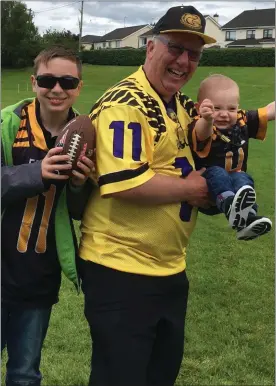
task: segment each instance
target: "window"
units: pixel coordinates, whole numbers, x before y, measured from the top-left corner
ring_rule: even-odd
[[[111,48],[111,41],[108,42],[108,47]]]
[[[246,37],[247,39],[251,39],[249,38],[254,39],[255,39],[255,30],[247,30]]]
[[[107,47],[106,46],[106,42],[103,42],[103,48]]]
[[[116,41],[116,48],[119,48],[120,46],[120,41],[118,41],[120,40]]]
[[[272,38],[272,29],[265,29],[267,30],[263,30],[263,38]]]
[[[143,46],[147,44],[147,38],[141,38],[141,46]]]
[[[232,40],[236,40],[236,31],[226,31],[226,39],[227,41]]]

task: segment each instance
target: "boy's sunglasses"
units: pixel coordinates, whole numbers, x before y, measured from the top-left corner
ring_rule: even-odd
[[[80,79],[70,76],[65,76],[57,77],[50,75],[38,75],[37,77],[36,75],[36,80],[39,87],[50,89],[54,88],[57,82],[58,82],[61,88],[65,90],[75,89],[79,86]]]
[[[188,49],[183,46],[173,42],[169,40],[162,36],[158,35],[158,36],[154,37],[159,40],[165,45],[167,46],[168,50],[169,53],[176,57],[177,57],[181,56],[184,52],[188,52],[188,57],[190,61],[199,62],[200,58],[201,58],[202,52],[200,51],[195,51]]]

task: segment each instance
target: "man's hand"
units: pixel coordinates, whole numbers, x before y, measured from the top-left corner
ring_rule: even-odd
[[[64,149],[61,147],[56,147],[51,149],[50,149],[46,156],[45,157],[42,161],[41,166],[42,174],[42,178],[46,180],[52,179],[59,180],[65,180],[69,178],[68,175],[64,175],[57,173],[62,171],[69,170],[72,168],[71,164],[63,162],[69,161],[70,157],[67,155],[59,155],[59,153]]]
[[[86,181],[89,176],[91,177],[91,174],[95,173],[95,171],[94,162],[88,158],[84,156],[83,156],[81,160],[77,164],[77,165],[80,170],[80,171],[73,170],[72,172],[73,176],[71,179],[72,184],[76,186],[82,186]]]
[[[198,171],[192,171],[184,180],[188,183],[187,188],[190,192],[189,196],[191,197],[185,201],[189,204],[195,207],[209,208],[211,206],[211,202],[210,197],[208,191],[207,183],[205,178],[201,176],[206,169],[204,168],[203,168]]]
[[[214,106],[210,99],[204,99],[199,108],[199,113],[203,119],[204,119],[208,122],[213,122]]]

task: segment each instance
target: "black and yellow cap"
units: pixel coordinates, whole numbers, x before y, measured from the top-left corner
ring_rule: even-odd
[[[206,21],[204,17],[197,9],[192,6],[177,6],[169,9],[163,17],[161,17],[154,27],[152,33],[157,35],[158,34],[176,32],[180,32],[197,35],[202,38],[205,44],[215,43],[217,40],[205,34],[204,34],[206,23]]]

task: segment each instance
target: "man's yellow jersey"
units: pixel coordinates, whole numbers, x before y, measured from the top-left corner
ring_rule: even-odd
[[[82,235],[80,249],[80,257],[111,268],[127,272],[146,275],[165,276],[183,271],[186,266],[185,260],[187,243],[194,228],[197,213],[195,208],[191,208],[187,203],[177,203],[166,205],[139,204],[116,198],[103,198],[107,195],[137,187],[151,179],[157,173],[172,176],[176,178],[185,177],[195,167],[188,142],[188,125],[196,114],[193,103],[190,99],[179,92],[175,95],[176,101],[177,116],[168,115],[165,105],[149,83],[142,68],[111,88],[96,102],[91,111],[90,117],[96,128],[97,136],[96,146],[98,183],[100,187],[91,197],[88,203],[81,227]]]

